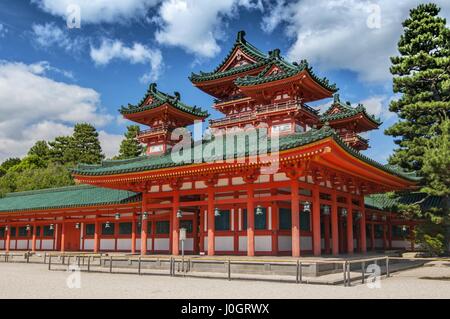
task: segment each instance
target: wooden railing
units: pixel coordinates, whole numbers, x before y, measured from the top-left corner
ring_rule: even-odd
[[[137,138],[143,137],[143,136],[159,132],[162,132],[167,131],[168,127],[166,126],[158,126],[160,127],[155,127],[144,130],[142,130],[138,133]]]

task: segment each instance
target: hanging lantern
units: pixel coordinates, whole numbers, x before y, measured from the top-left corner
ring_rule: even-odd
[[[108,220],[105,225],[105,228],[110,228],[110,223]]]
[[[386,216],[382,216],[382,221],[386,221],[387,217],[386,219]]]
[[[179,208],[176,215],[176,216],[178,219],[182,218],[183,214],[181,210]]]
[[[76,229],[80,229],[80,223],[76,223],[75,226]]]
[[[54,230],[54,225],[52,224],[49,225],[49,230]]]
[[[323,215],[327,216],[330,215],[330,206],[326,205],[324,205],[323,208]]]
[[[342,217],[346,217],[348,212],[347,213],[347,209],[346,208],[342,208],[341,211],[341,215]]]
[[[143,220],[147,220],[148,218],[148,212],[143,212],[142,217]]]
[[[26,231],[30,231],[31,228],[30,225],[26,225]]]
[[[220,217],[220,210],[216,207],[214,211],[214,216],[218,217],[219,215]]]
[[[372,215],[372,220],[375,221],[377,220],[377,215]]]
[[[5,231],[8,231],[9,230],[9,226],[7,224],[5,227]]]
[[[362,217],[362,213],[358,212],[357,212],[355,216],[355,219],[358,220]]]
[[[261,205],[257,205],[256,210],[256,215],[263,215],[263,207]]]
[[[405,232],[407,231],[407,226],[405,225],[402,226],[402,231]]]
[[[303,206],[303,210],[304,212],[308,212],[308,214],[311,210],[311,206],[310,202],[306,201],[307,202],[304,202]]]
[[[117,212],[115,215],[115,220],[119,220],[120,218],[120,213]]]

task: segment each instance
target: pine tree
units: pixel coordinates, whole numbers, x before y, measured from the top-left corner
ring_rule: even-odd
[[[431,129],[434,124],[439,123],[444,116],[450,115],[450,29],[446,27],[446,20],[438,15],[441,10],[434,4],[422,4],[410,11],[410,17],[403,22],[404,32],[398,44],[400,56],[392,57],[391,73],[395,76],[393,88],[395,93],[401,93],[401,98],[390,103],[390,111],[397,113],[401,120],[386,130],[386,134],[395,137],[395,143],[399,146],[389,160],[390,164],[397,164],[406,169],[420,171],[423,164],[423,157],[428,141],[433,135]]]
[[[99,139],[99,135],[94,126],[86,123],[75,124],[74,131],[70,144],[69,153],[70,151],[69,157],[73,157],[77,163],[94,164],[100,163],[102,159],[104,159]]]
[[[55,140],[48,143],[50,147],[49,158],[51,162],[63,165],[69,163],[76,164],[76,156],[75,152],[71,149],[72,145],[72,136],[60,136],[55,138]]]
[[[35,155],[42,159],[42,160],[47,161],[49,158],[50,149],[46,141],[42,140],[41,140],[39,141],[38,141],[32,146],[28,152],[28,155]]]
[[[126,137],[122,140],[119,151],[119,155],[115,158],[120,159],[125,159],[134,158],[142,155],[143,147],[136,138],[140,130],[138,125],[132,125],[127,127],[127,132],[123,135]]]

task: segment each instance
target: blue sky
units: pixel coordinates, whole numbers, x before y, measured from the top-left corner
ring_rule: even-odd
[[[401,33],[401,21],[405,19],[409,9],[421,2],[416,0],[392,1],[341,0],[337,1],[314,0],[285,1],[241,0],[209,1],[205,0],[30,0],[0,0],[0,102],[0,160],[13,156],[23,156],[35,141],[41,139],[50,140],[59,135],[70,134],[74,123],[85,121],[94,124],[99,131],[103,149],[107,156],[115,155],[128,122],[121,119],[117,111],[120,105],[139,102],[151,81],[156,81],[159,89],[169,92],[179,91],[185,103],[200,106],[211,111],[213,119],[221,115],[211,110],[212,98],[192,86],[188,78],[190,72],[210,71],[221,62],[234,42],[237,31],[246,30],[246,39],[264,51],[279,48],[287,59],[292,61],[307,58],[319,75],[327,77],[339,87],[341,99],[355,103],[363,102],[370,112],[382,118],[384,123],[379,130],[369,133],[371,147],[365,154],[384,163],[394,147],[392,138],[383,135],[384,129],[396,121],[396,116],[387,110],[388,102],[394,98],[389,71],[389,56],[396,54],[396,43]],[[67,10],[77,18],[75,9],[80,8],[80,28],[67,28]],[[449,20],[450,3],[436,0],[443,8],[442,15]],[[325,100],[317,102],[317,107],[324,108],[330,101]]]

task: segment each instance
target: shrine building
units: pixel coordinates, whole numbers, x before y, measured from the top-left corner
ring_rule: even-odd
[[[235,43],[221,63],[212,71],[192,74],[189,78],[193,85],[214,98],[213,108],[223,114],[222,118],[209,120],[208,134],[199,140],[191,138],[190,131],[182,128],[206,122],[209,115],[206,110],[183,101],[180,93],[167,94],[160,91],[156,84],[151,84],[140,102],[121,107],[120,111],[124,118],[147,127],[138,134],[138,140],[146,146],[146,154],[137,158],[122,160],[106,160],[98,165],[79,164],[72,172],[78,185],[66,187],[8,194],[0,199],[0,250],[118,252],[180,255],[180,228],[186,229],[185,253],[215,255],[266,255],[313,256],[365,253],[369,250],[414,249],[412,230],[418,221],[404,220],[391,208],[395,203],[384,193],[404,190],[409,201],[421,194],[413,193],[419,178],[398,168],[379,163],[361,153],[369,147],[369,140],[360,135],[381,126],[380,120],[367,113],[364,106],[341,101],[337,87],[327,79],[317,76],[306,60],[291,63],[283,58],[278,49],[264,53],[248,42],[242,30],[237,36]],[[309,105],[313,102],[332,98],[331,105],[324,113]]]

